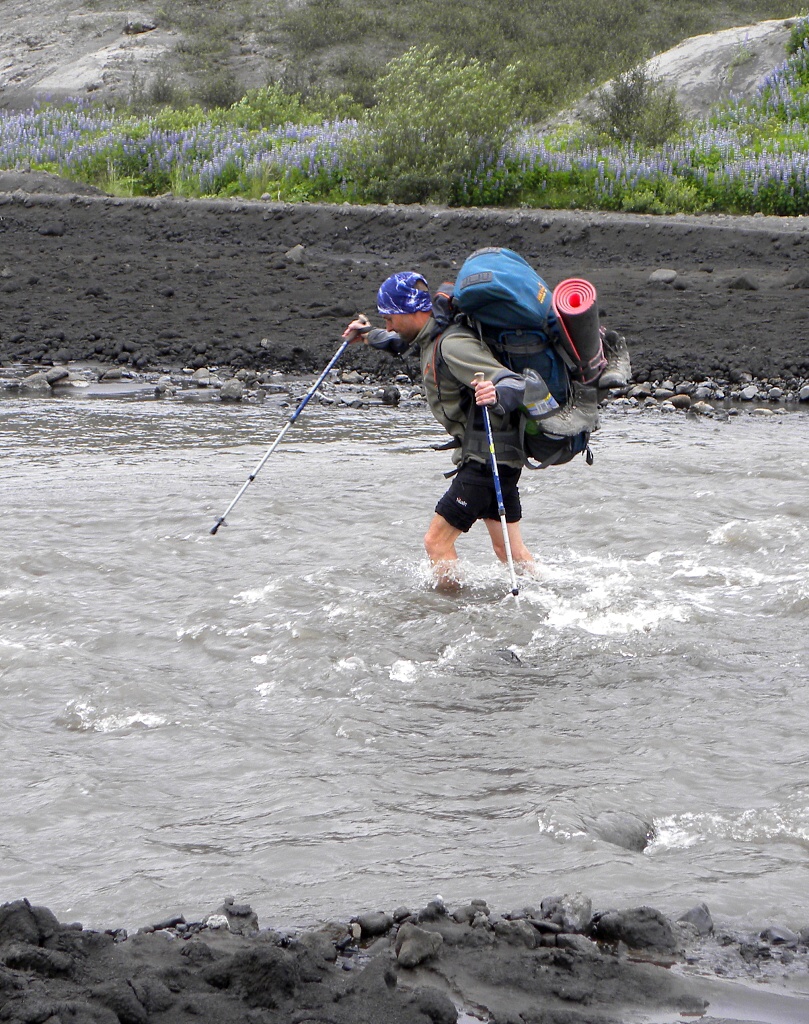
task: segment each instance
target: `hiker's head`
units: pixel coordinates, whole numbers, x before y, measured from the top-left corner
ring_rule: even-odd
[[[426,279],[422,275],[409,271],[394,273],[384,281],[379,289],[377,299],[378,311],[384,318],[387,329],[398,333],[404,341],[413,341],[431,315],[432,305],[429,289]]]

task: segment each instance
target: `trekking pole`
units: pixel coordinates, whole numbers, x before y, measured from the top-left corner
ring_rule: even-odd
[[[519,589],[517,583],[506,519],[506,515],[495,451],[494,441],[488,408],[484,405],[480,407],[482,411],[483,419],[489,447],[491,465],[499,516],[502,528],[505,548],[511,581],[511,594],[518,599]],[[484,381],[484,373],[477,372],[474,376],[479,381]]]
[[[224,524],[227,516],[232,510],[278,446],[287,431],[295,422],[326,377],[353,339],[353,337],[349,337],[342,343],[309,391],[289,418],[276,438],[220,518],[216,522],[210,531],[212,535],[216,534],[220,526]]]

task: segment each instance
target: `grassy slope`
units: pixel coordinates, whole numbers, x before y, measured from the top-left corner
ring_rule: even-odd
[[[198,90],[212,92],[212,99],[232,99],[239,86],[239,55],[247,47],[263,54],[268,79],[279,80],[293,90],[306,92],[326,88],[352,92],[361,102],[372,103],[374,77],[388,58],[402,54],[410,45],[430,43],[488,61],[507,63],[517,59],[523,61],[526,89],[532,98],[529,112],[540,115],[558,107],[641,59],[669,48],[688,36],[799,13],[799,5],[781,0],[734,0],[716,7],[701,0],[497,0],[337,0],[156,0],[157,19],[180,29],[185,34],[177,55],[177,66],[195,75]]]

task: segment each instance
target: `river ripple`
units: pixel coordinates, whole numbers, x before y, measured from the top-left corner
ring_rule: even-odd
[[[543,581],[526,583],[517,608],[480,526],[460,543],[468,585],[458,597],[431,591],[420,542],[448,460],[427,448],[439,435],[426,410],[309,408],[214,538],[208,532],[284,422],[282,409],[136,400],[0,401],[4,557],[0,566],[0,665],[4,790],[0,856],[3,899],[26,897],[89,925],[140,925],[180,910],[193,917],[214,909],[226,893],[253,904],[263,924],[297,924],[372,908],[483,896],[501,911],[573,889],[589,893],[599,907],[650,904],[674,913],[705,899],[720,921],[808,925],[809,766],[806,626],[809,609],[809,417],[803,414],[721,421],[610,412],[595,444],[597,461],[524,477],[525,536],[546,564]],[[606,811],[628,811],[653,821],[657,837],[643,853],[632,852],[598,838],[587,822]]]

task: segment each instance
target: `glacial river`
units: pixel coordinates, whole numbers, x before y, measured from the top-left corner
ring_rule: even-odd
[[[212,402],[101,397],[0,400],[0,475],[3,512],[0,569],[0,685],[3,782],[0,875],[2,901],[24,896],[86,926],[140,926],[179,912],[197,920],[230,895],[253,905],[263,926],[289,926],[442,897],[451,904],[482,896],[499,912],[579,889],[599,908],[651,905],[674,915],[704,900],[717,920],[738,927],[809,925],[809,643],[809,416],[802,412],[712,420],[610,410],[593,444],[597,459],[523,477],[524,535],[544,564],[542,580],[526,581],[517,604],[480,526],[459,544],[467,584],[458,596],[433,592],[420,544],[449,461],[429,448],[441,435],[424,407],[362,409],[311,404],[214,538],[208,532],[285,422],[279,403],[232,408]],[[630,816],[654,827],[644,850],[619,845],[602,824]]]

